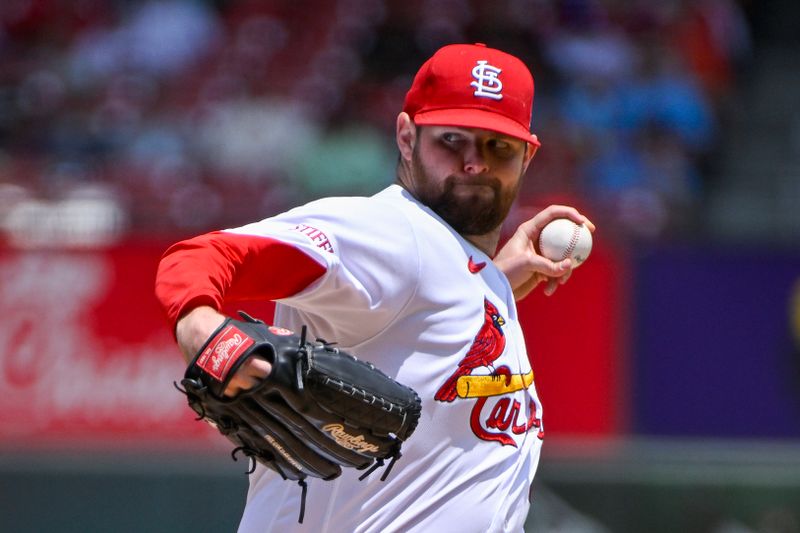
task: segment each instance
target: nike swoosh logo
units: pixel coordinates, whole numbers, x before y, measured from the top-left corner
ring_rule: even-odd
[[[471,273],[476,274],[482,270],[486,266],[486,262],[475,263],[471,255],[468,261],[468,268]]]

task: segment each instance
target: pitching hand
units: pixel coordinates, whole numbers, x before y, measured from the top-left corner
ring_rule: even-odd
[[[541,230],[551,221],[558,218],[567,218],[579,224],[584,224],[594,233],[595,225],[571,206],[551,205],[518,227],[514,234],[494,257],[494,262],[509,280],[516,300],[520,300],[526,296],[540,283],[546,283],[544,293],[549,296],[553,294],[559,285],[565,283],[570,277],[572,270],[571,259],[566,259],[559,262],[554,262],[540,255],[536,247]]]

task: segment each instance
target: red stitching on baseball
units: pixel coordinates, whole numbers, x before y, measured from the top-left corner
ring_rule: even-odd
[[[580,235],[581,230],[581,226],[573,223],[574,229],[569,243],[562,257],[562,260],[570,256],[574,250],[578,242]]]

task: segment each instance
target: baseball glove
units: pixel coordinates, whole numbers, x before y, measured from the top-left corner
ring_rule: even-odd
[[[391,460],[381,479],[385,479],[395,462],[401,455],[401,445],[415,430],[421,411],[421,400],[414,390],[395,381],[369,363],[362,361],[324,341],[307,342],[305,326],[300,336],[286,329],[268,325],[240,311],[243,321],[228,318],[211,336],[189,365],[181,383],[190,407],[204,420],[214,426],[235,445],[233,457],[240,452],[257,461],[276,471],[285,479],[296,480],[303,489],[300,522],[303,516],[307,476],[328,480],[338,477],[343,466],[366,470],[361,479]],[[238,368],[250,357],[262,357],[272,364],[271,374],[259,384],[232,397],[225,397],[223,392]]]

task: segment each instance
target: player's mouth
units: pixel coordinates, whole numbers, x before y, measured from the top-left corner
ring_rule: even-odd
[[[491,177],[483,176],[481,177],[451,177],[446,184],[446,188],[452,191],[461,190],[473,193],[486,194],[482,191],[491,191],[495,193],[499,193],[501,186],[498,179]]]
[[[448,181],[454,185],[481,186],[487,186],[495,188],[500,188],[500,181],[495,177],[489,175],[469,176],[458,176],[452,175],[448,177]]]

